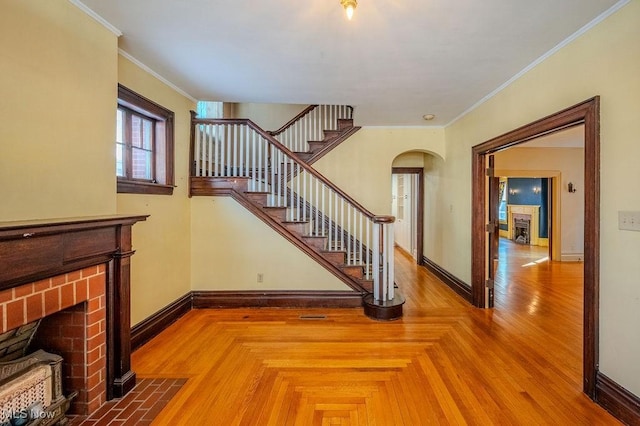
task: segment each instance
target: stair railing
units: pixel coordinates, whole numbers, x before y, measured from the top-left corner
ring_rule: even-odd
[[[353,107],[346,105],[310,105],[278,130],[268,132],[273,137],[287,147],[290,151],[297,152],[305,152],[309,151],[308,141],[321,141],[325,139],[324,130],[338,130],[338,119],[351,119],[353,115]]]
[[[297,222],[307,222],[309,235],[326,236],[328,250],[339,250],[346,252],[346,265],[362,265],[365,279],[373,279],[374,299],[383,302],[394,298],[393,237],[394,216],[376,216],[363,207],[317,171],[302,161],[289,149],[248,119],[199,119],[192,117],[191,164],[191,175],[197,177],[248,178],[248,192],[265,192],[268,196],[268,207],[286,207],[286,220]]]

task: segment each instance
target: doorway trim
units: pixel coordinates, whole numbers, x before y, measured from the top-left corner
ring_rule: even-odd
[[[485,230],[486,188],[486,178],[485,171],[488,155],[544,135],[584,123],[585,131],[584,162],[585,185],[584,210],[584,257],[583,356],[583,391],[592,399],[596,399],[597,364],[599,359],[598,346],[600,241],[599,234],[600,200],[600,98],[597,96],[590,99],[489,140],[472,148],[472,300],[474,306],[484,308],[488,301],[485,296],[485,286],[487,238]]]
[[[392,167],[392,174],[418,174],[417,195],[417,205],[416,230],[417,234],[416,249],[416,263],[419,265],[423,265],[423,235],[424,231],[423,227],[424,213],[424,180],[423,178],[424,172],[423,168],[415,167]]]

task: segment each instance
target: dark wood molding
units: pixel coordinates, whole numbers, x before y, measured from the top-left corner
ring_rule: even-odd
[[[134,351],[157,335],[170,325],[192,309],[192,295],[189,291],[188,293],[142,321],[131,328],[131,350]]]
[[[392,174],[418,174],[418,186],[417,191],[418,195],[417,206],[417,216],[416,220],[417,236],[417,253],[416,260],[417,264],[422,264],[424,255],[423,251],[424,237],[424,169],[417,167],[392,167]]]
[[[131,228],[136,222],[146,220],[147,215],[130,216],[113,215],[94,217],[0,223],[0,289],[9,288],[99,264],[106,264],[106,340],[107,344],[106,377],[107,399],[125,395],[135,384],[135,374],[131,370],[130,353],[130,258],[133,254]]]
[[[111,215],[82,218],[67,218],[47,220],[0,222],[0,290],[9,288],[92,266],[108,263],[121,248],[117,230],[123,226],[130,226],[136,222],[146,220],[147,215],[128,216],[124,215]]]
[[[470,286],[462,280],[458,278],[431,260],[424,256],[422,258],[422,263],[425,267],[427,269],[435,275],[455,292],[470,303],[472,303],[472,290]]]
[[[634,425],[640,425],[640,398],[630,392],[602,373],[597,372],[596,395],[596,401],[609,412],[625,424]]]
[[[141,95],[121,84],[118,84],[118,105],[126,108],[156,120],[156,133],[161,132],[162,137],[157,136],[157,140],[161,143],[155,150],[155,164],[157,184],[126,180],[118,180],[117,193],[128,193],[162,195],[172,195],[175,184],[175,137],[174,126],[175,116],[174,112]]]
[[[117,192],[120,193],[138,194],[157,195],[173,195],[174,186],[147,182],[132,181],[118,178],[117,181]]]
[[[267,290],[263,291],[192,291],[193,309],[218,308],[274,307],[287,308],[315,308],[319,307],[330,308],[354,308],[362,306],[362,294],[348,291],[284,291]]]
[[[406,300],[396,291],[392,300],[381,302],[375,301],[373,294],[367,294],[363,299],[364,313],[370,318],[382,321],[389,321],[401,319],[403,315],[403,306]]]
[[[478,307],[486,307],[488,302],[485,298],[486,248],[485,215],[486,197],[485,171],[487,156],[498,151],[544,135],[581,124],[585,126],[584,167],[585,178],[584,221],[584,318],[583,347],[583,390],[590,398],[595,399],[597,366],[599,357],[598,350],[600,241],[599,235],[600,213],[600,98],[595,97],[472,147],[472,286],[473,304]]]

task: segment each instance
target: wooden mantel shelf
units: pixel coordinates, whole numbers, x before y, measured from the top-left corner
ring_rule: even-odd
[[[129,227],[137,222],[146,220],[147,216],[112,215],[75,218],[10,222],[0,222],[0,290],[47,278],[86,267],[108,262],[116,253],[131,250],[129,237],[123,242],[122,227]]]
[[[0,222],[0,291],[92,266],[106,264],[107,350],[107,399],[123,396],[135,386],[135,373],[131,372],[130,311],[130,258],[133,254],[131,227],[137,222],[146,220],[149,215],[110,215],[103,216],[8,222]]]

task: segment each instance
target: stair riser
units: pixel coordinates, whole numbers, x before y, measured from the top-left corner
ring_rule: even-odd
[[[340,266],[344,264],[346,259],[345,253],[335,252],[329,252],[325,251],[321,253],[323,257],[324,257],[335,265]]]
[[[353,127],[353,119],[338,119],[337,122],[338,126],[338,130],[342,131],[343,130]]]
[[[324,250],[326,250],[326,238],[310,237],[303,237],[303,240],[310,246],[315,250],[320,252]]]
[[[309,227],[308,223],[284,223],[288,230],[300,236],[301,236],[307,233]]]
[[[249,200],[254,203],[260,206],[267,206],[268,196],[267,194],[255,194],[247,193],[246,195]]]
[[[354,278],[361,279],[362,279],[364,275],[363,272],[363,268],[359,266],[344,266],[340,268],[344,271],[343,272]]]
[[[277,221],[281,222],[285,220],[286,214],[286,208],[265,208],[265,210],[269,216],[276,220]]]

